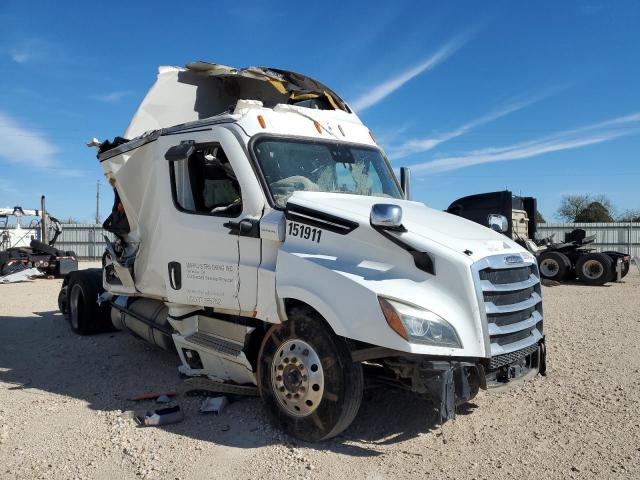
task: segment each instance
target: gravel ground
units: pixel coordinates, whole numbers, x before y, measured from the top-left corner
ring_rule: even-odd
[[[57,309],[56,299],[61,281],[41,279],[31,283],[0,285],[0,478],[263,478],[454,478],[458,479],[567,478],[640,478],[640,276],[634,266],[624,283],[601,287],[571,285],[543,288],[549,362],[548,374],[502,394],[482,393],[453,420],[439,427],[429,403],[400,392],[381,390],[367,391],[358,418],[345,434],[324,444],[305,444],[283,434],[263,420],[263,409],[258,399],[242,399],[230,405],[221,416],[203,416],[197,412],[201,398],[179,398],[187,419],[182,423],[158,428],[137,428],[127,411],[155,407],[154,401],[134,403],[126,398],[150,391],[169,390],[177,386],[177,357],[154,349],[124,332],[83,338],[73,334]]]

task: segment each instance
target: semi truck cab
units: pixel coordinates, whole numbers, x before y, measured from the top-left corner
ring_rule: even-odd
[[[101,271],[76,273],[66,278],[59,304],[77,333],[95,332],[110,326],[129,331],[165,349],[178,351],[182,375],[256,388],[274,419],[289,433],[309,441],[328,439],[342,432],[357,415],[365,379],[431,397],[443,420],[453,418],[456,406],[472,399],[481,388],[502,387],[546,371],[540,277],[535,257],[511,239],[475,223],[409,199],[409,172],[404,170],[401,183],[368,128],[339,96],[317,81],[296,73],[265,68],[238,69],[199,61],[184,68],[164,67],[122,138],[96,143],[100,164],[115,193],[114,208],[104,227],[118,237],[107,246]],[[100,298],[93,320],[82,313],[98,294]]]

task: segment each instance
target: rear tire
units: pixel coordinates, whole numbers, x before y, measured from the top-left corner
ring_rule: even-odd
[[[579,279],[587,285],[598,286],[602,285],[611,279],[613,264],[611,259],[607,255],[600,253],[588,253],[578,257],[576,264],[576,273]]]
[[[71,328],[76,333],[82,335],[88,335],[112,330],[109,306],[99,306],[97,302],[98,296],[104,291],[102,287],[102,277],[100,269],[88,269],[75,272],[70,276],[66,299],[66,309]],[[64,301],[59,298],[59,303],[64,307]]]
[[[543,278],[556,281],[562,281],[566,279],[571,269],[571,261],[566,255],[560,252],[543,252],[538,259],[540,273]]]
[[[295,308],[289,315],[289,320],[270,329],[263,341],[258,359],[258,385],[262,399],[275,422],[289,434],[305,441],[315,442],[332,438],[345,430],[355,418],[361,403],[363,392],[363,374],[361,365],[352,361],[350,349],[344,339],[335,335],[318,313],[309,308]]]

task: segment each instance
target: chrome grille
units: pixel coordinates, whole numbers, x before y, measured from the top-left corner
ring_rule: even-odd
[[[524,281],[528,279],[532,272],[531,265],[523,268],[506,268],[501,270],[493,269],[485,269],[480,272],[480,278],[483,280],[487,280],[494,284],[506,284]]]
[[[513,259],[513,255],[495,255],[484,259],[474,264],[475,280],[478,285],[478,298],[483,304],[488,330],[492,368],[508,364],[535,351],[543,333],[543,323],[540,280],[537,267],[534,263],[523,261],[521,265],[506,264],[507,258]]]

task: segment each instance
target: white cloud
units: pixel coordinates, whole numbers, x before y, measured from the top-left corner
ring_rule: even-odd
[[[10,55],[13,61],[20,64],[25,63],[30,60],[33,56],[31,53],[27,52],[17,52],[15,51],[10,53]]]
[[[51,42],[38,38],[31,38],[16,45],[8,51],[9,56],[15,63],[24,64],[39,61],[60,61],[64,56],[62,51],[58,46]]]
[[[54,165],[54,159],[57,149],[38,131],[21,126],[18,121],[7,114],[0,111],[0,158],[4,163],[21,164],[33,167],[50,167]]]
[[[422,153],[428,151],[445,142],[461,136],[476,128],[497,120],[500,118],[520,110],[541,100],[567,87],[563,86],[550,89],[542,93],[524,100],[516,101],[473,120],[451,131],[421,139],[412,139],[405,142],[400,145],[389,148],[388,153],[391,158],[396,159],[401,158],[418,153]]]
[[[459,155],[442,158],[412,166],[413,171],[425,173],[433,173],[458,169],[474,165],[494,162],[516,160],[533,157],[553,152],[573,149],[609,141],[618,138],[631,135],[640,134],[640,112],[633,114],[566,131],[556,134],[504,147],[493,147],[476,150]]]
[[[130,90],[126,90],[124,91],[114,91],[106,94],[100,95],[95,95],[94,98],[100,101],[108,103],[118,103],[124,98],[134,93]]]
[[[433,68],[453,54],[459,49],[468,41],[469,35],[457,37],[443,45],[431,56],[412,68],[401,73],[374,87],[370,90],[353,101],[350,105],[355,112],[361,112],[376,104],[401,87],[406,83],[417,76]]]

